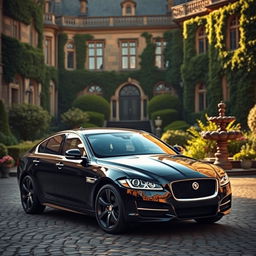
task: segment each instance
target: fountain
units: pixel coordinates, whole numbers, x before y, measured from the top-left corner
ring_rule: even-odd
[[[226,128],[228,124],[237,119],[233,116],[225,116],[225,112],[226,106],[222,101],[218,104],[218,108],[219,116],[209,117],[208,120],[213,122],[217,124],[219,130],[215,131],[210,131],[202,132],[201,134],[204,139],[213,140],[217,141],[217,151],[215,154],[216,159],[215,160],[214,164],[215,164],[221,167],[226,170],[228,170],[232,169],[232,165],[230,161],[228,159],[227,141],[230,140],[234,140],[242,136],[242,132],[234,130],[230,131],[227,131]]]

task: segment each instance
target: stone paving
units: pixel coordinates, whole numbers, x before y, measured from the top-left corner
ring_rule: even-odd
[[[237,177],[231,178],[233,193],[233,210],[231,214],[223,218],[218,224],[206,225],[198,224],[193,221],[178,221],[167,223],[148,223],[136,225],[129,229],[127,233],[119,235],[113,235],[107,234],[100,230],[94,218],[47,208],[43,214],[39,215],[28,215],[24,213],[20,203],[17,182],[16,178],[0,179],[0,256],[19,255],[19,256],[28,255],[34,255],[38,256],[51,255],[111,255],[115,256],[124,255],[131,256],[142,255],[153,256],[157,255],[161,256],[180,255],[206,255],[251,256],[256,255],[256,176],[248,176],[246,177]]]

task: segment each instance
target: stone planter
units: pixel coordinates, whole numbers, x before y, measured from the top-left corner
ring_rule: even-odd
[[[241,168],[246,169],[248,169],[252,167],[252,160],[244,159],[245,160],[241,160]]]

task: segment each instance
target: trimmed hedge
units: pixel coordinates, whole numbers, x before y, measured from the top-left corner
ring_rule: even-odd
[[[102,127],[104,123],[104,115],[100,113],[91,111],[87,111],[86,114],[87,112],[88,118],[90,120],[88,120],[91,125],[95,125],[95,126],[100,127]],[[90,126],[92,127],[94,127],[92,126]]]
[[[27,141],[16,145],[10,146],[7,147],[8,151],[8,154],[12,156],[17,164],[19,160],[27,151],[28,151],[34,147],[40,140],[35,140],[37,141]]]
[[[169,130],[163,134],[161,138],[161,140],[162,140],[168,144],[173,146],[176,145],[183,146],[183,147],[187,145],[187,141],[190,137],[190,136],[187,132],[179,130]]]
[[[153,112],[165,109],[174,109],[178,111],[179,113],[180,109],[180,103],[179,98],[170,94],[162,94],[160,95],[155,96],[149,101],[148,106],[148,110],[149,114],[154,121],[154,119],[152,115]],[[170,123],[169,121],[168,125]]]
[[[162,120],[162,127],[164,127],[174,121],[178,119],[179,115],[179,113],[174,109],[161,109],[163,110],[156,111],[151,114],[151,118],[152,120],[156,120],[158,115],[159,115]]]
[[[182,120],[177,120],[179,121],[175,121],[164,127],[164,131],[171,130],[185,130],[189,128],[190,126],[189,124]]]
[[[108,119],[110,114],[110,105],[108,101],[102,97],[101,96],[93,95],[82,95],[75,99],[75,100],[73,103],[73,107],[79,108],[84,111],[91,111],[100,113],[104,114],[105,119]]]

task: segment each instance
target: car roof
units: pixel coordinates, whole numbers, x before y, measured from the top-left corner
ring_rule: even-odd
[[[69,130],[61,131],[57,133],[65,133],[72,132],[77,133],[83,135],[97,134],[112,133],[132,132],[135,133],[147,133],[147,132],[140,130],[131,129],[123,128],[112,128],[108,127],[98,128],[82,128],[81,126],[81,128]]]

